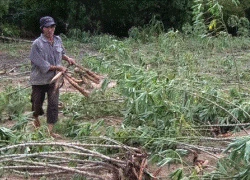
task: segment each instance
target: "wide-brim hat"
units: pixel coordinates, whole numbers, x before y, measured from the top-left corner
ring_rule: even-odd
[[[49,16],[44,16],[46,17],[42,17],[40,20],[40,28],[42,29],[44,27],[48,27],[53,25],[57,25],[56,24],[53,18]]]

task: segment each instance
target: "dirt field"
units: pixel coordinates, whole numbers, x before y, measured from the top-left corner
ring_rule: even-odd
[[[1,92],[6,86],[11,85],[30,88],[29,83],[30,64],[29,57],[30,43],[25,43],[22,45],[17,45],[20,49],[11,46],[5,49],[0,49],[0,77],[1,83],[0,88]],[[201,173],[205,173],[214,170],[216,163],[219,158],[223,156],[223,154],[209,154],[202,151],[198,151],[198,160],[208,161],[208,165],[201,170]],[[165,166],[159,171],[158,175],[158,179],[165,179],[167,175],[176,170],[180,166],[173,165]],[[77,90],[73,88],[67,81],[61,90],[61,92],[77,92]],[[113,119],[106,117],[107,121],[108,121],[114,125],[118,126],[122,121],[120,118],[112,117]],[[24,179],[17,176],[11,175],[7,175],[0,179],[3,180],[19,180]],[[185,159],[190,164],[188,165],[193,166],[194,154],[190,153]],[[156,172],[160,168],[155,165],[149,165],[148,168],[150,172]],[[244,136],[247,134],[242,131],[242,132],[230,135],[230,137],[240,136]],[[0,125],[6,127],[11,127],[13,122],[8,122],[8,120],[5,124]],[[115,82],[112,82],[111,87],[115,86]],[[30,180],[35,180],[39,178],[30,178]],[[96,86],[96,88],[100,88],[100,86]],[[58,141],[65,141],[62,139]],[[226,148],[225,146],[220,148]]]

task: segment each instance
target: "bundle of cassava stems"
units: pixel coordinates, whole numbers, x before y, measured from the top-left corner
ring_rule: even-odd
[[[85,84],[85,87],[92,88],[93,88],[92,83],[92,82],[98,84],[101,82],[101,76],[90,70],[81,66],[82,65],[76,64],[75,63],[76,69],[75,67],[74,71],[80,78],[81,79],[77,79],[71,76],[69,72],[61,72],[57,73],[55,77],[52,79],[50,83],[52,83],[60,81],[60,79],[64,78],[76,89],[85,96],[88,97],[90,93],[90,92],[80,85],[81,84]]]

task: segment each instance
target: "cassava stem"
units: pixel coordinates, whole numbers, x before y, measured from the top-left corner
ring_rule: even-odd
[[[83,83],[84,81],[83,80],[79,80],[71,76],[68,76],[76,83]]]
[[[94,79],[96,80],[92,82],[94,82],[98,84],[100,81],[100,80],[99,76],[95,73],[86,68],[85,68],[78,64],[75,64],[76,66],[77,67],[84,71],[90,76]]]
[[[87,79],[88,79],[97,84],[99,84],[100,80],[99,78],[95,78],[94,76],[89,74],[90,73],[86,73],[88,72],[79,68],[75,68],[74,72],[75,71],[77,73],[78,73],[83,76]]]
[[[70,84],[74,87],[85,96],[88,97],[89,95],[89,93],[82,88],[75,82],[66,74],[64,74],[64,76]]]

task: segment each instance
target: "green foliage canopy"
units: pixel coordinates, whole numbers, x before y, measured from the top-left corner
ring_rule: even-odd
[[[171,28],[180,28],[184,22],[191,20],[191,1],[185,0],[177,0],[179,1],[169,0],[159,1],[153,0],[149,1],[143,0],[123,0],[119,1],[109,0],[96,0],[88,1],[72,0],[68,1],[58,0],[53,1],[47,0],[40,1],[38,0],[30,0],[32,1],[24,0],[4,0],[4,3],[0,3],[0,8],[5,10],[0,15],[1,24],[13,24],[21,29],[22,32],[30,32],[37,34],[40,32],[38,23],[41,16],[50,15],[56,19],[58,27],[58,33],[65,32],[68,24],[70,28],[80,29],[82,31],[88,31],[114,34],[120,36],[127,36],[128,30],[134,26],[142,26],[146,24],[155,16],[162,21],[166,29]]]

